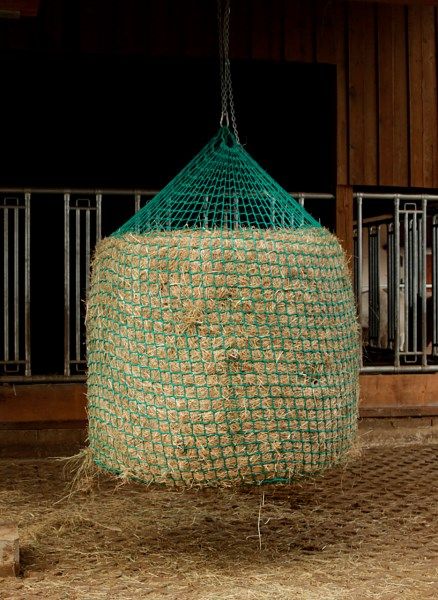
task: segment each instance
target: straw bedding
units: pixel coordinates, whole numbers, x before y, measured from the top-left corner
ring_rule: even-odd
[[[144,481],[180,485],[220,485],[288,481],[300,475],[318,472],[339,461],[350,448],[356,429],[358,385],[358,337],[354,303],[346,260],[337,240],[326,230],[309,228],[297,230],[251,230],[229,231],[185,230],[109,237],[99,244],[95,255],[87,318],[88,350],[89,440],[96,464],[123,476]]]
[[[307,478],[291,485],[228,489],[172,489],[121,482],[103,473],[89,481],[90,489],[69,495],[63,475],[64,467],[71,487],[70,466],[75,474],[77,461],[62,463],[56,460],[0,460],[0,513],[18,524],[20,533],[21,577],[0,579],[1,600],[273,600],[436,600],[438,587],[438,427],[423,422],[406,429],[380,418],[359,431],[364,451],[346,467],[330,470],[323,477]],[[395,431],[401,434],[397,442],[391,439]],[[370,433],[376,434],[370,447]]]

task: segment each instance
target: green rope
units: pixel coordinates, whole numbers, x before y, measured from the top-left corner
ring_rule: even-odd
[[[138,213],[125,223],[114,235],[120,236],[129,232],[140,233],[161,230],[176,230],[186,228],[218,228],[222,229],[249,228],[276,228],[319,227],[319,223],[312,217],[276,182],[252,158],[237,141],[234,134],[225,126],[180,173]]]

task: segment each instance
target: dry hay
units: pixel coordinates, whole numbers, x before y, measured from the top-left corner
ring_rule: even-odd
[[[0,600],[128,600],[142,598],[161,600],[364,600],[436,599],[438,595],[438,498],[437,491],[438,445],[407,445],[404,449],[383,446],[366,449],[361,457],[347,468],[330,471],[316,480],[309,479],[287,486],[244,489],[171,490],[129,482],[121,489],[112,478],[101,474],[91,491],[66,497],[62,464],[55,461],[0,461],[0,513],[17,522],[20,528],[22,572],[18,579],[0,579]]]
[[[125,477],[176,485],[224,485],[286,480],[325,469],[343,458],[351,445],[356,429],[358,386],[358,328],[348,268],[340,244],[327,230],[326,229],[217,231],[189,230],[111,237],[101,242],[96,251],[87,315],[90,442],[96,464]]]

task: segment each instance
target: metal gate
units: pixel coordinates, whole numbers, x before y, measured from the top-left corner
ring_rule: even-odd
[[[0,345],[0,382],[63,381],[84,381],[86,368],[85,331],[85,299],[88,292],[90,265],[95,244],[102,236],[110,233],[157,192],[152,190],[61,190],[45,189],[29,190],[0,190],[0,247],[3,247]],[[438,196],[426,195],[356,193],[355,201],[354,256],[352,266],[359,319],[363,335],[362,373],[438,371]],[[63,248],[49,249],[54,254],[63,252],[60,271],[54,274],[63,290],[62,323],[51,321],[48,314],[48,326],[59,328],[61,344],[53,350],[64,358],[58,371],[48,365],[47,372],[34,373],[32,357],[32,292],[38,285],[35,275],[36,266],[32,248],[32,215],[39,211],[43,198],[50,198],[63,208],[63,218],[55,226],[63,228]],[[301,193],[292,195],[314,214],[322,214],[328,206],[334,216],[335,200],[332,194]]]
[[[65,381],[81,381],[85,380],[86,362],[85,333],[85,301],[89,287],[91,258],[95,246],[103,234],[108,234],[115,228],[113,223],[108,223],[107,230],[103,232],[103,212],[102,207],[114,200],[116,205],[124,207],[124,219],[138,209],[157,191],[145,190],[95,190],[79,189],[71,190],[43,189],[29,190],[11,189],[0,191],[0,245],[3,249],[3,259],[0,273],[2,277],[2,295],[0,341],[0,382]],[[32,291],[38,284],[32,276],[35,266],[32,256],[32,212],[39,211],[43,200],[49,197],[63,204],[64,222],[49,223],[46,234],[50,237],[50,227],[63,227],[64,248],[52,247],[53,255],[63,252],[63,272],[54,272],[53,276],[62,279],[63,293],[63,324],[50,321],[50,315],[46,315],[48,326],[63,328],[63,344],[54,351],[63,353],[63,371],[54,371],[48,362],[47,373],[34,374],[32,367],[32,336],[35,325],[31,320]]]
[[[356,193],[355,197],[356,203],[356,217],[354,233],[354,284],[358,307],[359,320],[362,330],[364,350],[362,360],[362,372],[438,372],[437,291],[438,196],[431,195],[389,194],[376,194]]]

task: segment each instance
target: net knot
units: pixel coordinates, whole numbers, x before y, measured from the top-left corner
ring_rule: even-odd
[[[234,133],[230,130],[228,126],[222,126],[219,132],[219,136],[220,142],[231,148],[235,146],[239,143],[238,142]]]

